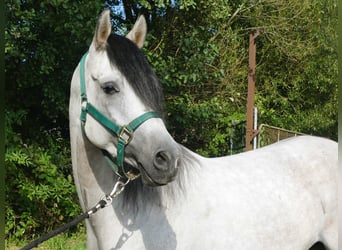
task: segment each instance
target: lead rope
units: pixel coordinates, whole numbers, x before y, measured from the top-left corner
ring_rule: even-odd
[[[113,199],[118,196],[118,195],[124,191],[126,185],[129,183],[130,179],[126,179],[128,180],[125,182],[118,180],[114,186],[113,189],[110,194],[106,195],[93,207],[88,210],[87,211],[70,222],[66,224],[61,227],[54,230],[46,234],[34,241],[21,248],[21,250],[28,250],[38,246],[38,245],[59,234],[76,225],[82,221],[88,218],[99,210],[112,204]]]

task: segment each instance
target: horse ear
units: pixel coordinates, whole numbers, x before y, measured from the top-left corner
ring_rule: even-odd
[[[111,28],[110,15],[110,11],[111,10],[107,9],[103,11],[99,17],[96,28],[95,35],[93,41],[94,44],[96,49],[97,50],[105,48],[107,41],[108,38],[111,33]]]
[[[132,30],[125,36],[136,44],[138,48],[142,48],[145,41],[147,30],[147,26],[146,21],[143,15],[140,15],[136,22],[135,23],[132,29]]]

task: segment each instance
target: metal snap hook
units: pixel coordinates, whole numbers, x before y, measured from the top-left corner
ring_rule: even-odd
[[[109,195],[108,196],[112,198],[114,198],[122,192],[127,184],[129,183],[130,179],[126,179],[128,180],[125,182],[124,182],[120,180],[118,180],[115,184],[113,189]]]

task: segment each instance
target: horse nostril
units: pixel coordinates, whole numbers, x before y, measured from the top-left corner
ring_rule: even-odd
[[[171,155],[167,152],[165,151],[161,151],[157,153],[154,160],[154,165],[157,169],[162,170],[168,170],[169,164],[171,159]]]

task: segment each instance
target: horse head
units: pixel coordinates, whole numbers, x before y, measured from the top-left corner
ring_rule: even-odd
[[[180,154],[179,147],[168,132],[162,118],[162,107],[163,95],[159,81],[143,55],[141,49],[145,40],[146,32],[146,22],[143,16],[139,17],[133,28],[126,37],[111,34],[110,11],[105,9],[99,17],[93,40],[81,66],[84,76],[84,87],[86,91],[86,102],[91,104],[108,122],[116,124],[127,139],[127,145],[123,146],[124,153],[123,166],[132,168],[140,172],[143,183],[150,185],[164,185],[175,179]],[[97,147],[109,153],[113,159],[118,158],[119,135],[112,132],[90,113],[84,115],[86,119],[83,129],[87,139]],[[147,114],[154,114],[138,122],[134,131],[125,131],[129,124]]]

